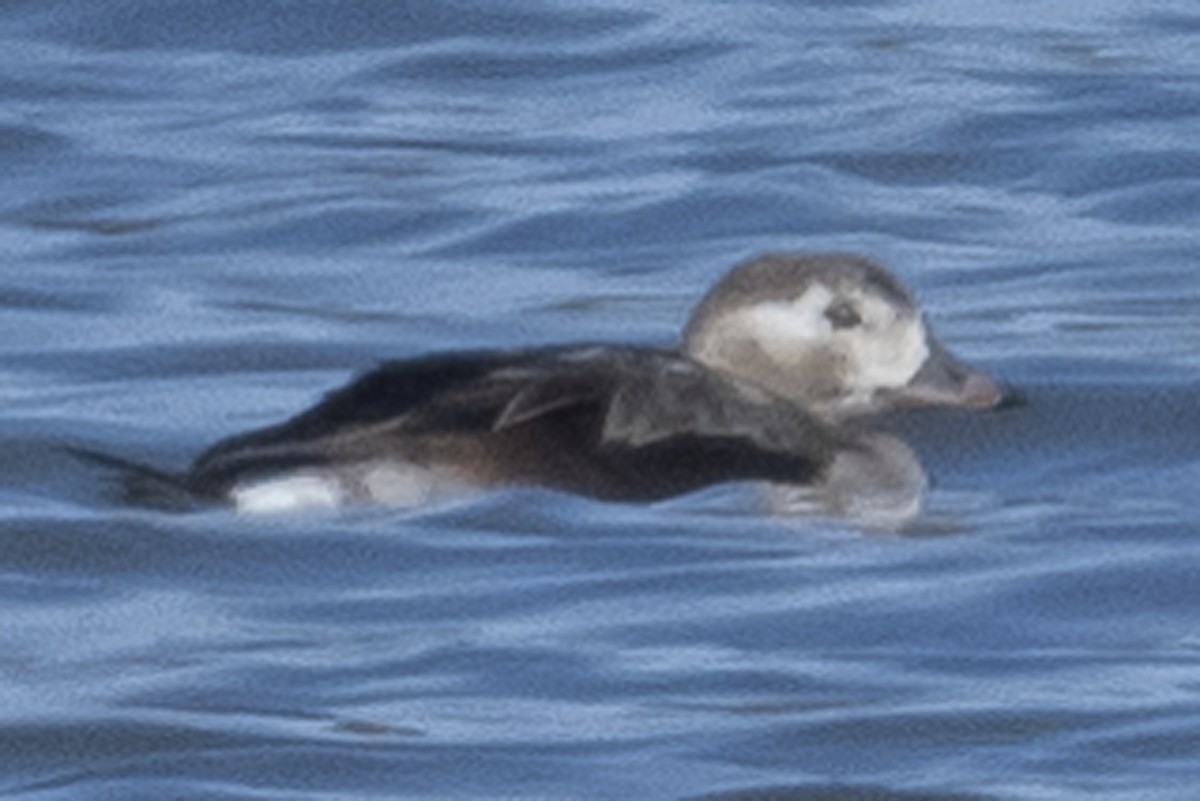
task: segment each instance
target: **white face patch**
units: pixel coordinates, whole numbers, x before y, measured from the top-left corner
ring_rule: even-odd
[[[759,303],[741,312],[729,321],[727,331],[740,329],[743,336],[748,336],[769,359],[783,371],[813,369],[814,364],[837,375],[809,377],[816,386],[818,377],[841,389],[836,405],[844,411],[869,406],[876,391],[903,387],[916,375],[928,356],[927,333],[919,313],[907,307],[899,307],[875,295],[853,290],[839,295],[823,284],[815,284],[794,301],[771,301]],[[830,307],[843,303],[859,317],[858,324],[835,327],[827,315]]]
[[[919,314],[903,312],[876,297],[866,296],[856,302],[862,321],[861,325],[842,332],[853,366],[849,376],[852,384],[863,391],[901,387],[907,384],[921,368],[929,354],[926,329]]]
[[[795,298],[769,298],[715,313],[690,329],[686,345],[690,356],[705,365],[800,404],[821,416],[837,419],[873,412],[884,402],[882,392],[903,388],[918,374],[929,355],[928,333],[918,309],[903,297],[888,297],[864,284],[813,281]]]
[[[805,343],[818,343],[831,340],[833,333],[832,326],[825,316],[825,310],[834,297],[833,293],[823,285],[815,285],[793,302],[772,301],[757,304],[745,310],[743,323],[752,331],[752,337],[764,351],[784,363],[793,359],[787,355],[797,348],[812,347]]]

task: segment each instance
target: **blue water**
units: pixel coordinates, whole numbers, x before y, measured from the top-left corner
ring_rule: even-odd
[[[696,799],[735,801],[1191,798],[1200,779],[1200,552],[1197,510],[1200,367],[1200,8],[1183,0],[1046,3],[916,0],[900,2],[540,1],[17,0],[0,5],[0,796],[17,799]],[[602,339],[671,342],[691,304],[728,265],[762,250],[862,251],[888,263],[916,288],[944,342],[1021,390],[1025,404],[989,416],[925,415],[899,423],[935,481],[928,512],[907,536],[871,534],[837,521],[768,519],[731,508],[720,491],[648,507],[606,504],[538,491],[498,492],[444,508],[251,520],[219,510],[179,516],[123,506],[105,477],[63,451],[82,444],[176,468],[217,437],[282,419],[375,362],[445,348]]]

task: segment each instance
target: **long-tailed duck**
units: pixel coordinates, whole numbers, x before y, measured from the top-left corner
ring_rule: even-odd
[[[825,489],[827,505],[849,511],[895,494],[904,505],[924,491],[924,475],[907,446],[864,425],[869,415],[899,406],[937,404],[980,409],[997,405],[1002,393],[992,378],[959,362],[934,338],[908,289],[875,262],[855,255],[766,255],[736,266],[700,300],[685,328],[681,348],[587,345],[433,355],[383,364],[287,422],[226,439],[202,454],[179,482],[196,497],[231,503],[244,512],[371,503],[415,505],[478,487],[542,486],[605,499],[636,501],[660,499],[730,481],[767,482],[785,508],[812,487]]]

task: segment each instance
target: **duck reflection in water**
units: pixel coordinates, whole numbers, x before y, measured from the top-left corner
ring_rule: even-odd
[[[936,340],[908,289],[880,265],[854,254],[764,255],[735,267],[705,295],[689,318],[680,348],[615,345],[553,346],[520,350],[440,354],[382,365],[283,424],[232,437],[207,450],[176,483],[197,498],[230,503],[245,513],[372,503],[414,506],[485,487],[540,486],[617,501],[654,501],[726,482],[758,482],[775,512],[828,511],[871,525],[898,525],[919,513],[928,482],[908,445],[871,427],[872,416],[898,407],[936,405],[983,409],[997,406],[1003,393],[989,376],[959,362]]]

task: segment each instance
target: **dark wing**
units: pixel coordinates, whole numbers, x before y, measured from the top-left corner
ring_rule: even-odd
[[[465,472],[482,484],[537,484],[603,497],[634,499],[663,497],[723,481],[749,479],[804,481],[825,466],[845,439],[798,408],[723,377],[675,353],[644,347],[570,347],[444,355],[387,364],[327,396],[318,405],[283,424],[237,436],[216,445],[197,460],[188,476],[198,491],[217,496],[239,479],[314,465],[394,458],[429,464],[466,465]]]
[[[831,428],[797,406],[777,399],[755,387],[726,378],[682,357],[666,354],[643,354],[651,362],[628,372],[609,397],[598,450],[609,465],[616,497],[655,499],[730,481],[760,480],[802,484],[815,479],[841,449],[855,446],[852,435]]]
[[[439,432],[486,433],[497,428],[525,422],[573,403],[594,400],[601,387],[581,385],[576,375],[563,375],[553,370],[557,348],[520,351],[486,351],[431,355],[411,360],[387,363],[326,396],[315,406],[283,423],[227,438],[200,455],[189,470],[189,484],[201,494],[220,495],[239,478],[322,464],[339,457],[364,459],[395,454],[399,436]],[[393,436],[375,437],[371,435],[385,431]]]
[[[196,508],[199,500],[182,475],[87,446],[66,445],[63,450],[82,462],[99,468],[116,480],[116,486],[121,501],[131,505],[168,511],[184,511]]]
[[[758,480],[799,483],[814,479],[843,447],[854,447],[852,434],[830,428],[799,407],[714,372],[675,352],[646,348],[610,347],[551,351],[523,377],[495,423],[489,440],[496,447],[475,450],[477,459],[494,462],[495,483],[527,483],[615,499],[644,500],[663,498],[727,481]]]
[[[387,421],[421,408],[446,393],[461,387],[474,385],[510,358],[500,352],[463,352],[442,355],[436,354],[405,361],[389,362],[361,376],[346,386],[327,394],[317,405],[282,424],[227,440],[208,453],[213,454],[226,449],[237,449],[251,444],[264,445],[282,442],[294,443],[318,440],[351,428],[359,428]]]
[[[840,438],[835,432],[797,405],[780,400],[756,387],[725,377],[683,357],[668,353],[647,351],[639,354],[641,363],[636,369],[623,371],[609,399],[603,434],[606,442],[638,447],[681,436],[739,439],[767,451],[816,453],[838,445]]]

